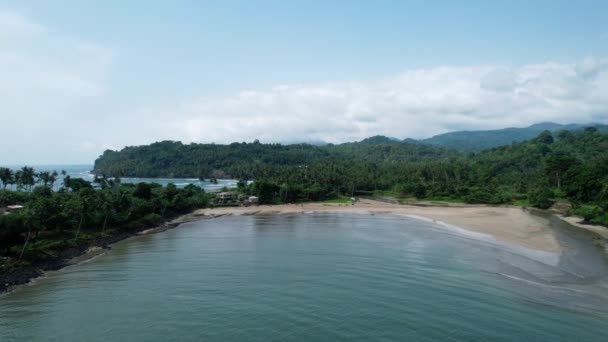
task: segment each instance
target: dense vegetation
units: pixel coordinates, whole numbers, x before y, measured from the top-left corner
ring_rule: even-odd
[[[457,156],[456,150],[467,151],[477,151],[531,139],[545,130],[555,132],[562,127],[571,130],[582,130],[583,126],[574,124],[570,125],[562,125],[551,123],[543,123],[524,128],[509,128],[500,130],[465,132],[452,132],[419,141],[408,139],[401,141],[381,136],[372,137],[357,143],[349,143],[337,145],[317,146],[306,144],[282,145],[278,144],[238,143],[227,145],[205,144],[192,144],[186,145],[179,142],[165,141],[145,146],[127,147],[120,151],[106,151],[95,163],[95,169],[100,173],[122,176],[147,177],[193,177],[210,178],[231,177],[252,179],[257,174],[257,170],[265,166],[306,165],[316,161],[355,160],[365,160],[375,162],[415,162],[425,160],[434,160]],[[594,125],[601,131],[606,131],[608,126]]]
[[[0,208],[10,205],[23,205],[24,207],[7,214],[0,213],[0,256],[10,257],[0,263],[0,275],[3,268],[13,267],[17,263],[22,265],[35,262],[42,257],[52,256],[68,248],[75,248],[90,240],[134,231],[155,225],[178,214],[206,206],[210,197],[199,187],[191,185],[179,190],[173,183],[163,187],[157,184],[120,184],[119,179],[97,179],[97,189],[90,183],[79,178],[64,177],[62,188],[58,191],[51,191],[53,179],[48,180],[46,172],[36,173],[33,168],[25,167],[14,173],[9,168],[0,168],[0,180],[3,185],[16,183],[19,187],[18,191],[0,190]],[[54,178],[57,173],[48,173]]]
[[[233,143],[229,145],[203,144],[182,144],[181,142],[163,141],[144,146],[127,147],[120,151],[105,151],[103,155],[95,161],[95,173],[115,176],[144,177],[186,177],[215,178],[226,177],[248,179],[255,179],[267,173],[269,168],[278,168],[286,166],[303,166],[318,163],[346,162],[354,160],[374,163],[393,162],[414,162],[447,158],[451,156],[458,156],[457,152],[431,146],[399,142],[395,141],[381,144],[370,143],[366,141],[359,143],[348,143],[339,145],[317,146],[302,144],[291,145],[251,143]]]
[[[149,176],[151,171],[155,176],[194,176],[207,177],[211,174],[256,180],[252,185],[241,187],[241,191],[259,196],[262,203],[292,202],[333,198],[341,195],[362,194],[377,191],[389,191],[401,197],[414,197],[420,199],[433,199],[458,200],[470,203],[516,203],[547,208],[557,199],[571,202],[573,212],[583,215],[586,219],[608,223],[608,135],[593,127],[576,131],[543,132],[533,139],[476,153],[464,153],[431,146],[401,142],[377,137],[361,142],[319,147],[308,145],[276,145],[237,143],[229,145],[186,145],[176,142],[163,142],[141,147],[129,147],[119,152],[107,151],[95,163],[96,172],[112,175]]]

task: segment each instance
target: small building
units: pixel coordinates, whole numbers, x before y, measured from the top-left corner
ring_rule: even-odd
[[[217,196],[218,199],[226,200],[235,198],[235,195],[237,194],[230,192],[220,192],[222,193],[218,193]]]
[[[232,192],[221,192],[216,195],[216,204],[220,205],[235,204],[239,201],[237,199],[237,194]]]
[[[22,205],[11,205],[4,207],[0,207],[0,215],[7,215],[13,212],[23,209],[25,207]]]
[[[249,204],[252,205],[257,205],[259,202],[259,198],[256,196],[249,196],[248,201]]]

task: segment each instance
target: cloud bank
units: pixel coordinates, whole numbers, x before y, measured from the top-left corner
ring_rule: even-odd
[[[468,129],[485,129],[524,126],[543,121],[566,123],[608,122],[608,63],[606,59],[587,58],[578,63],[571,64],[545,63],[512,67],[497,65],[458,67],[446,66],[406,71],[398,75],[370,82],[340,82],[312,85],[281,85],[265,91],[244,91],[227,98],[198,100],[186,105],[179,126],[190,141],[206,141],[225,142],[258,139],[265,141],[316,141],[339,142],[357,140],[377,134],[403,138],[408,137],[421,138],[448,131]]]
[[[92,162],[105,149],[141,144],[167,139],[189,142],[208,142],[225,143],[258,139],[264,142],[309,142],[322,141],[335,143],[358,140],[377,134],[401,138],[422,138],[453,130],[493,129],[514,126],[524,126],[543,121],[566,123],[608,122],[608,58],[588,57],[572,63],[545,62],[518,66],[502,65],[443,66],[406,70],[401,73],[364,81],[350,80],[311,84],[285,84],[266,89],[236,91],[231,96],[184,98],[178,103],[156,98],[151,103],[165,103],[162,107],[129,102],[129,96],[112,89],[122,80],[114,65],[121,62],[119,51],[94,42],[81,40],[49,28],[15,12],[0,11],[0,143],[0,164]],[[128,75],[131,81],[138,75]]]
[[[91,102],[103,98],[106,93],[107,81],[114,58],[114,51],[100,45],[77,39],[54,31],[17,12],[4,10],[0,12],[0,126],[2,130],[0,137],[0,145],[4,147],[0,155],[0,164],[60,162],[69,153],[68,160],[73,161],[83,157],[76,155],[86,149],[73,149],[73,139],[78,137],[89,118],[100,114],[92,110],[86,114],[85,108],[90,109]]]

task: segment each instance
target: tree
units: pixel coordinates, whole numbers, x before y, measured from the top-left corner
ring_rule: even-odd
[[[135,189],[133,193],[133,196],[143,199],[148,200],[151,198],[152,194],[152,188],[150,184],[141,182],[137,184]]]
[[[63,183],[62,185],[65,190],[67,190],[71,188],[71,180],[72,180],[70,176],[65,174],[65,171],[62,171],[63,176]]]
[[[34,185],[35,185],[35,178],[36,174],[34,168],[32,167],[25,166],[21,168],[20,173],[20,177],[19,177],[21,185],[26,188],[30,191],[32,190]]]
[[[0,248],[4,249],[4,253],[8,254],[11,247],[21,244],[25,241],[24,240],[21,234],[24,228],[23,217],[22,213],[16,213],[9,215],[0,215]]]
[[[548,209],[553,205],[553,201],[551,200],[552,194],[550,190],[545,187],[537,188],[532,191],[529,196],[529,201],[532,206],[537,207],[543,209]]]
[[[91,216],[91,212],[95,204],[98,204],[95,202],[96,192],[91,188],[83,188],[78,191],[71,197],[66,206],[67,210],[75,217],[77,217],[78,222],[75,234],[75,238],[78,238],[82,227],[86,217]]]
[[[63,181],[68,180],[69,187],[75,192],[79,192],[82,189],[93,189],[91,183],[81,178],[67,178],[70,176],[67,176]]]
[[[535,138],[536,141],[542,144],[551,144],[555,141],[551,132],[547,130],[546,130],[541,133]]]
[[[51,173],[47,171],[43,171],[38,173],[38,177],[40,182],[46,187],[49,185],[51,178]]]
[[[54,198],[52,190],[46,186],[44,187],[38,187],[33,190],[30,201],[26,207],[27,211],[37,226],[34,231],[37,237],[40,231],[54,229],[57,225],[59,220],[58,219],[62,209],[59,204]]]
[[[13,172],[10,168],[2,167],[0,167],[0,181],[2,182],[3,188],[4,190],[10,183],[11,185],[13,181],[14,183]]]
[[[52,189],[53,187],[55,182],[56,182],[58,174],[56,170],[54,170],[51,174],[49,178],[49,184]]]
[[[21,170],[17,170],[14,174],[14,181],[18,190],[23,190],[24,186],[23,179],[23,173]]]
[[[576,137],[571,131],[565,130],[560,130],[557,135],[558,141],[562,141],[566,143],[574,143],[576,139]]]
[[[558,188],[561,188],[562,175],[571,167],[577,163],[577,160],[573,157],[569,155],[563,154],[557,154],[559,155],[548,156],[544,161],[544,165],[545,173],[555,178],[556,184]]]

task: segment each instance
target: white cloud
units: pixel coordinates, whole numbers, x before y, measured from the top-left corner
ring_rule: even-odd
[[[184,117],[177,120],[176,125],[190,141],[225,142],[259,139],[263,141],[318,141],[339,142],[357,140],[376,134],[398,137],[424,137],[447,131],[461,129],[487,129],[529,125],[540,121],[573,122],[608,122],[608,60],[587,58],[576,64],[543,63],[513,67],[494,65],[463,67],[441,67],[406,71],[396,76],[369,82],[342,82],[312,85],[283,85],[264,91],[245,91],[230,97],[218,99],[200,99],[181,109]]]
[[[45,27],[13,12],[0,12],[0,86],[3,101],[8,99],[14,104],[12,109],[17,111],[22,107],[16,105],[31,102],[32,98],[51,102],[58,106],[46,110],[61,110],[83,97],[88,96],[98,96],[104,93],[103,82],[113,58],[113,52],[109,49],[91,43],[79,41],[63,35],[52,32]]]
[[[18,159],[14,154],[5,155],[0,152],[0,163],[15,160],[19,162],[36,162],[40,160],[57,159],[62,156],[71,161],[80,157],[70,155],[70,138],[86,133],[80,129],[81,120],[98,114],[93,111],[81,111],[92,100],[98,100],[106,94],[107,80],[115,54],[111,49],[55,31],[20,14],[12,11],[0,10],[0,127],[4,127],[0,139],[1,146],[14,146],[18,141],[23,157]],[[64,149],[60,153],[56,149]]]
[[[167,99],[149,99],[154,104],[142,107],[127,95],[112,91],[113,82],[122,82],[121,75],[113,75],[113,67],[119,58],[113,49],[54,30],[17,13],[0,11],[0,145],[12,148],[0,148],[0,163],[40,163],[91,162],[105,149],[147,143],[165,139],[200,142],[225,143],[258,139],[269,142],[328,141],[333,143],[358,140],[378,134],[402,138],[408,137],[421,138],[448,131],[466,129],[488,129],[527,125],[543,121],[553,121],[563,123],[608,122],[608,59],[589,57],[571,64],[549,62],[519,66],[483,65],[464,67],[443,66],[432,68],[407,70],[399,74],[370,81],[345,81],[316,84],[283,84],[264,90],[244,90],[225,97],[185,99],[175,105]],[[137,87],[137,75],[128,74],[129,85]],[[146,84],[138,84],[145,90]]]
[[[0,33],[1,37],[6,38],[10,38],[11,34],[28,35],[33,35],[42,33],[47,30],[43,26],[38,24],[31,21],[25,17],[15,12],[9,11],[0,11]]]

